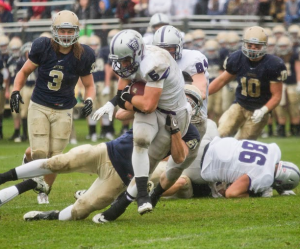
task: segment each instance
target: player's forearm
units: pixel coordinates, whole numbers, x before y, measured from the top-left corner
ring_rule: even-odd
[[[94,99],[95,97],[95,91],[96,93],[95,84],[93,83],[92,84],[86,85],[85,86],[85,99],[89,98]]]
[[[185,145],[182,139],[182,135],[180,131],[172,135],[171,136],[171,154],[174,161],[174,162],[178,164],[183,162],[185,160],[186,156],[186,152],[185,148],[184,144]]]
[[[109,86],[111,85],[111,81],[113,74],[113,73],[112,69],[110,65],[106,64],[105,67],[105,86]]]
[[[13,91],[20,91],[22,89],[26,82],[26,80],[28,76],[28,75],[25,74],[22,70],[18,72],[15,78],[13,87]]]

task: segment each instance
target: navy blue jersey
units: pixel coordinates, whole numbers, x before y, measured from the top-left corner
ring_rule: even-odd
[[[133,139],[132,129],[116,139],[106,143],[107,147],[108,154],[112,164],[115,169],[124,183],[127,187],[134,174],[132,163]],[[200,141],[200,136],[198,131],[194,126],[190,124],[188,130],[186,134],[182,139],[188,144],[194,144],[195,140]]]
[[[17,67],[17,58],[16,58],[12,56],[10,57],[9,58],[7,62],[7,67],[9,74],[9,84],[12,85],[14,84],[14,80],[17,73],[18,72]]]
[[[45,37],[41,37],[34,40],[29,54],[29,58],[33,63],[38,65],[38,76],[34,90],[31,98],[33,102],[45,106],[56,109],[72,109],[77,103],[74,93],[74,89],[80,76],[86,76],[92,73],[93,67],[94,67],[95,57],[94,51],[87,45],[81,45],[84,49],[84,50],[79,61],[74,55],[72,50],[69,54],[61,54],[60,52],[58,56],[51,45],[51,39]]]
[[[25,85],[31,87],[34,85],[37,77],[36,76],[36,71],[37,73],[36,69],[32,74],[30,74],[26,80],[26,81]],[[26,59],[22,57],[20,57],[17,61],[17,72],[22,68],[26,61]]]
[[[4,67],[7,67],[7,63],[9,58],[10,58],[9,54],[3,54],[1,55]]]
[[[285,63],[285,65],[287,69],[287,78],[285,82],[288,85],[293,85],[297,84],[296,74],[295,67],[295,63],[298,59],[299,61],[299,54],[294,51],[293,53],[285,56],[279,56]]]
[[[220,68],[223,69],[223,64],[226,59],[229,55],[230,53],[229,49],[223,47],[219,50],[220,58]]]
[[[105,78],[105,64],[109,63],[108,62],[108,60],[109,50],[105,49],[105,47],[103,48],[101,48],[98,55],[96,55],[96,60],[95,67],[93,72],[94,82],[104,82]]]
[[[225,70],[232,75],[236,75],[236,79],[238,83],[235,96],[236,98],[235,102],[239,103],[243,107],[248,110],[253,111],[260,108],[268,102],[271,97],[270,86],[270,82],[283,82],[286,78],[286,67],[282,59],[274,55],[266,54],[260,61],[256,62],[250,61],[240,50],[233,53],[228,57],[227,61],[224,62]]]

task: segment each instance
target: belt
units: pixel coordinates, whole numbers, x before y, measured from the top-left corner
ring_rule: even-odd
[[[176,115],[176,112],[170,111],[165,110],[158,107],[157,106],[157,110],[165,114],[169,114]]]
[[[202,170],[202,166],[204,159],[205,155],[209,147],[210,143],[208,143],[204,148],[203,154],[201,158],[201,162],[200,167]]]

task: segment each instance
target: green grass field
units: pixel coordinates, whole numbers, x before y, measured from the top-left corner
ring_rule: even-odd
[[[227,200],[221,199],[204,198],[185,200],[161,200],[152,213],[142,216],[138,215],[136,204],[131,205],[123,216],[115,222],[102,225],[94,224],[91,219],[97,212],[93,213],[86,220],[65,222],[59,221],[48,221],[26,222],[21,219],[26,212],[34,210],[61,210],[74,202],[73,194],[77,190],[89,187],[97,176],[73,173],[58,176],[50,196],[50,204],[44,205],[37,205],[36,194],[32,191],[23,194],[0,208],[0,248],[24,248],[28,249],[37,248],[77,248],[81,249],[94,248],[230,248],[271,248],[300,248],[300,186],[295,191],[298,196],[279,196],[274,192],[275,196],[271,198],[254,198]],[[0,141],[0,172],[3,172],[20,164],[28,143],[14,143],[7,140],[13,131],[12,119],[4,119],[4,125],[5,139]],[[292,161],[300,166],[300,138],[287,138],[283,139],[269,138],[261,141],[278,143],[282,151],[282,159]],[[76,120],[75,125],[79,144],[89,143],[85,138],[87,128],[85,120]],[[0,189],[13,185],[12,182],[1,185]],[[74,146],[69,145],[65,150],[67,151]],[[121,124],[116,124],[118,132]]]

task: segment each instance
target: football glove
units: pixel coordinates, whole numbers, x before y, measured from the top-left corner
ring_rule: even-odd
[[[166,123],[165,127],[167,131],[169,131],[172,135],[175,134],[180,131],[179,126],[178,128],[178,123],[177,119],[173,116],[174,115],[168,114],[166,119]]]
[[[265,106],[264,106],[260,109],[255,110],[252,116],[251,117],[252,121],[255,123],[259,123],[267,112],[268,112],[268,108]]]
[[[92,112],[93,108],[93,102],[91,98],[87,98],[84,102],[84,106],[82,110],[81,111],[82,115],[86,116],[85,117],[89,116]]]
[[[105,105],[97,110],[94,114],[92,118],[92,119],[96,121],[100,119],[105,113],[108,114],[110,122],[111,120],[112,122],[112,119],[115,107],[109,100]]]
[[[19,103],[20,101],[23,105],[24,103],[22,99],[22,96],[21,96],[19,91],[13,91],[11,95],[10,102],[11,113],[12,112],[20,113],[19,112]]]

